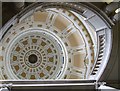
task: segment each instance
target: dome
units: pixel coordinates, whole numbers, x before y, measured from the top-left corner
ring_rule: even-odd
[[[101,15],[91,8],[87,4],[81,3],[54,3],[49,3],[46,2],[42,3],[35,3],[31,5],[12,18],[2,29],[1,35],[0,52],[0,79],[14,79],[19,80],[23,79],[32,80],[55,79],[76,79],[81,80],[86,79],[93,80],[98,80],[101,76],[108,62],[109,57],[111,48],[111,30],[107,21]]]

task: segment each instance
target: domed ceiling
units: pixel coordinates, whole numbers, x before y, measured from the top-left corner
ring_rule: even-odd
[[[0,46],[0,78],[3,79],[29,79],[33,80],[46,79],[88,79],[93,75],[97,73],[92,73],[92,71],[96,71],[97,70],[93,68],[98,68],[98,70],[102,62],[99,58],[103,59],[102,58],[105,41],[104,29],[101,31],[104,33],[98,36],[99,33],[97,33],[95,28],[88,22],[89,18],[86,18],[71,9],[59,7],[46,7],[41,9],[41,7],[40,6],[26,13],[26,15],[22,16],[20,20],[12,24],[6,31],[3,35]],[[72,5],[77,9],[81,9],[80,5],[74,4],[69,4],[68,6]],[[98,26],[97,21],[92,21],[91,19],[91,22],[96,22],[96,26]],[[89,15],[91,16],[90,18],[94,17],[94,15]],[[86,12],[82,13],[87,15]],[[101,51],[99,51],[100,49],[101,47]],[[99,62],[95,61],[98,60]],[[83,9],[86,10],[86,8]],[[67,4],[69,3],[64,3]]]

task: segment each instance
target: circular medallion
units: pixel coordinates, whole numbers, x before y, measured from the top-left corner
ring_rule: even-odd
[[[48,78],[48,79],[52,78],[56,78],[61,76],[63,70],[64,72],[64,67],[67,61],[68,60],[64,60],[67,58],[66,55],[65,48],[61,40],[56,36],[50,32],[46,32],[46,30],[35,30],[32,29],[20,34],[11,42],[9,47],[7,51],[8,51],[6,55],[7,55],[6,60],[10,58],[10,64],[8,64],[13,70],[10,71],[12,72],[18,76],[18,78],[23,79],[21,78],[27,79],[28,77],[31,79],[44,79]],[[61,74],[57,74],[60,72],[61,72]]]

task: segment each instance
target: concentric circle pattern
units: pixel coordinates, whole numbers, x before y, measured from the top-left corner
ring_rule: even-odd
[[[64,55],[66,55],[64,51],[65,50],[61,44],[59,40],[50,33],[44,30],[36,30],[30,29],[32,30],[27,30],[27,31],[23,33],[18,35],[15,41],[14,39],[13,41],[9,47],[7,54],[7,58],[8,58],[12,59],[10,61],[11,68],[12,68],[15,75],[16,73],[19,78],[23,78],[27,79],[28,78],[33,79],[52,78],[54,74],[55,79],[56,78],[58,77],[62,74],[62,70],[64,67],[66,62],[64,62],[67,57]],[[59,75],[60,71],[61,73]]]
[[[93,27],[87,26],[89,25],[85,20],[85,18],[81,15],[69,9],[62,8],[48,7],[44,7],[40,8],[39,6],[33,11],[29,11],[29,13],[26,13],[23,17],[19,19],[19,22],[14,23],[7,31],[3,38],[2,39],[2,45],[0,45],[0,49],[1,55],[0,53],[1,66],[0,64],[1,70],[1,79],[33,79],[37,80],[42,79],[85,79],[89,78],[93,69],[96,57],[97,57],[97,36],[95,31]]]

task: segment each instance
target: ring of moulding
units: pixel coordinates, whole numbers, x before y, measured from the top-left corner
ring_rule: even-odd
[[[17,77],[25,79],[45,79],[56,78],[60,76],[65,67],[64,67],[67,61],[65,58],[67,59],[66,54],[64,51],[65,50],[60,40],[52,35],[52,34],[47,32],[44,30],[37,30],[33,29],[20,34],[15,39],[10,45],[8,50],[7,48],[6,60],[9,60],[10,58],[10,62],[8,66],[11,65],[10,69],[11,68],[13,70],[10,70],[14,72],[12,73],[18,76]]]
[[[46,11],[37,11],[28,17],[24,19],[10,28],[3,38],[2,54],[3,60],[2,62],[3,66],[1,66],[2,75],[2,79],[85,79],[89,73],[91,69],[91,66],[94,62],[94,51],[92,48],[93,43],[89,34],[86,27],[84,25],[81,20],[83,18],[79,18],[74,14],[73,13],[63,9],[59,9],[51,8],[49,9],[44,10]]]

